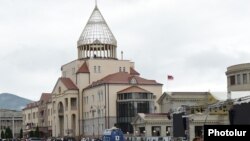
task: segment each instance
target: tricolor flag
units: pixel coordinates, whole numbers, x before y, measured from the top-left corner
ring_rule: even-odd
[[[168,75],[167,78],[169,80],[173,80],[175,78],[171,75]]]

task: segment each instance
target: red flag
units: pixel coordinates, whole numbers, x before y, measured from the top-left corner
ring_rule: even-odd
[[[167,78],[169,80],[173,80],[175,78],[171,75],[168,75]]]

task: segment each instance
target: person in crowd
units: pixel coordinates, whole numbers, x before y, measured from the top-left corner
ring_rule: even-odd
[[[192,141],[202,141],[202,138],[198,137],[196,137],[192,139],[194,140]]]

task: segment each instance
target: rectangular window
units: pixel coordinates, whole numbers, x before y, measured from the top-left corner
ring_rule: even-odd
[[[247,74],[243,74],[243,84],[247,84]]]
[[[152,136],[161,136],[161,127],[159,126],[152,126],[151,128],[151,132]]]
[[[171,128],[171,126],[166,126],[166,136],[170,136]]]
[[[98,93],[98,100],[101,101],[101,94],[99,90]]]
[[[103,92],[101,90],[101,101],[103,101]]]
[[[71,105],[71,110],[76,110],[77,108],[77,99],[76,98],[72,98],[70,99]]]
[[[101,66],[98,66],[98,73],[101,73]]]
[[[123,72],[125,72],[126,71],[124,66],[123,68]]]
[[[97,71],[97,69],[95,65],[94,67],[94,73],[98,72]]]
[[[241,84],[241,75],[239,74],[237,74],[237,84]]]
[[[230,85],[235,85],[235,76],[233,75],[234,76],[230,76]]]
[[[122,67],[119,67],[119,72],[123,71],[122,70]]]

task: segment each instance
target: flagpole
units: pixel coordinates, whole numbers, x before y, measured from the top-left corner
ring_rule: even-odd
[[[167,78],[167,82],[166,89],[168,84],[169,86],[169,82],[173,80],[174,80],[174,79],[173,75],[169,75],[168,73]],[[169,91],[170,91],[170,90],[169,89]]]

